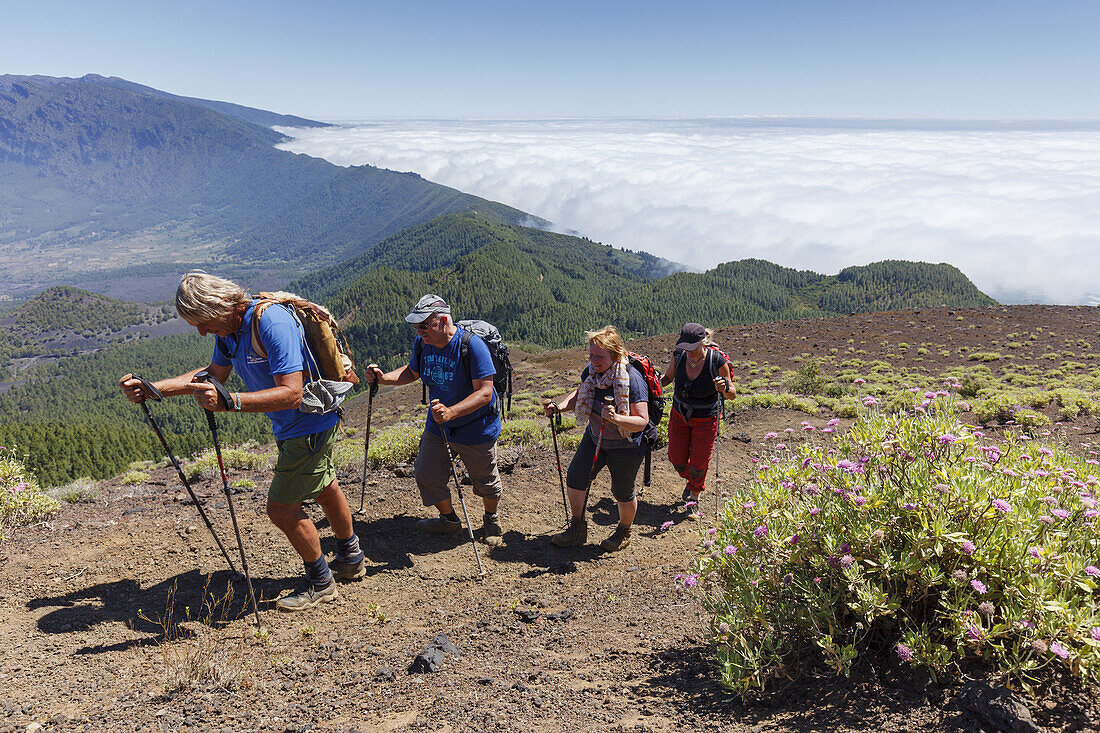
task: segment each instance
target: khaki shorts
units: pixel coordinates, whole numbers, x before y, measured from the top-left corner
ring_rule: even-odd
[[[327,431],[299,437],[278,441],[278,458],[268,496],[270,501],[280,504],[296,504],[315,499],[326,487],[336,479],[336,470],[332,456],[337,434],[337,425]]]
[[[422,435],[414,468],[414,474],[424,507],[432,506],[450,498],[451,466],[443,439],[426,430]],[[470,445],[450,444],[455,457],[461,459],[472,481],[474,494],[484,498],[499,499],[502,494],[502,485],[496,462],[496,440],[480,444]]]

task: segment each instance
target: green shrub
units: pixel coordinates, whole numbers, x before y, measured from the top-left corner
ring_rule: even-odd
[[[71,504],[77,503],[95,498],[100,493],[100,484],[91,478],[83,477],[74,480],[64,485],[48,489],[46,494],[59,501]]]
[[[257,485],[255,481],[249,478],[242,477],[236,479],[230,483],[231,487],[245,489],[254,489]]]
[[[968,359],[971,361],[979,361],[986,363],[1000,360],[1003,358],[1001,354],[997,352],[978,352],[976,351],[969,354]]]
[[[262,470],[271,467],[271,459],[269,455],[262,454],[240,448],[222,448],[222,455],[223,462],[226,469]],[[194,480],[198,478],[220,478],[220,471],[215,451],[211,449],[201,454],[186,466],[185,472],[189,480]]]
[[[834,410],[835,414],[839,417],[846,418],[852,418],[857,417],[860,412],[861,406],[859,400],[851,397],[840,399]]]
[[[412,462],[417,455],[420,437],[423,431],[423,422],[398,424],[381,430],[372,430],[369,454],[367,458],[368,468],[372,470]],[[334,463],[339,470],[362,470],[364,441],[357,439],[338,442],[334,450]]]
[[[895,655],[906,665],[926,667],[937,677],[951,676],[975,661],[1005,680],[1033,689],[1062,674],[1094,681],[1100,679],[1100,614],[1098,602],[1096,479],[1083,459],[1014,435],[1001,444],[981,445],[949,405],[937,399],[924,415],[865,413],[837,442],[837,455],[809,441],[775,454],[779,463],[762,462],[763,468],[702,542],[695,571],[679,577],[685,586],[702,588],[722,683],[738,693],[797,676],[805,664],[824,664],[845,675],[860,656]]]
[[[9,448],[0,446],[0,541],[4,540],[8,529],[20,526],[43,519],[56,511],[60,506],[57,501],[43,492],[36,479],[25,466],[24,459]]]
[[[123,485],[140,485],[148,482],[151,478],[150,474],[144,471],[136,470],[132,470],[121,477],[120,482]]]
[[[999,393],[977,403],[974,407],[974,414],[982,424],[989,424],[995,422],[1003,424],[1012,421],[1016,413],[1020,408],[1021,397],[1015,393]]]
[[[537,446],[544,446],[551,445],[552,441],[548,419],[539,420],[528,418],[520,418],[518,419],[509,419],[502,424],[500,436],[498,440],[498,445]]]
[[[807,395],[814,395],[819,394],[823,391],[828,380],[822,369],[822,362],[818,359],[810,359],[795,372],[787,374],[784,383],[785,389],[796,394]]]

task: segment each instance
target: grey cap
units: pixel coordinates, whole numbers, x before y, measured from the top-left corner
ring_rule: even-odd
[[[414,324],[418,324],[434,314],[450,314],[450,309],[448,305],[440,296],[433,294],[427,294],[420,299],[414,308],[405,319],[409,323]]]

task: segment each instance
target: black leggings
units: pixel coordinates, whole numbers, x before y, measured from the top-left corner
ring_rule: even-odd
[[[635,480],[645,455],[631,443],[629,446],[612,450],[601,448],[599,456],[596,460],[596,473],[606,464],[611,476],[612,492],[617,502],[624,503],[632,501],[635,497]],[[569,466],[566,479],[567,486],[571,489],[583,491],[589,480],[593,467],[593,459],[596,449],[595,443],[586,435],[582,440]]]

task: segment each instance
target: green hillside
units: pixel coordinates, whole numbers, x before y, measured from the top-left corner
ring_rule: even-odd
[[[726,263],[704,273],[678,273],[660,278],[671,263],[643,253],[625,252],[581,238],[497,223],[475,213],[449,215],[385,240],[363,256],[303,278],[290,287],[325,304],[341,317],[356,354],[393,365],[408,348],[413,335],[402,320],[408,309],[424,292],[436,292],[448,300],[457,319],[478,317],[496,323],[509,340],[556,348],[580,343],[584,331],[610,322],[631,336],[676,332],[687,320],[722,325],[946,304],[956,306],[993,304],[954,266],[891,261],[846,269],[834,277],[794,270],[756,259]]]

